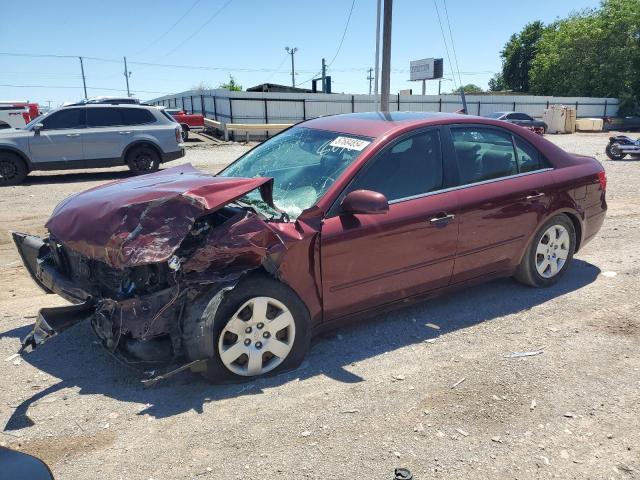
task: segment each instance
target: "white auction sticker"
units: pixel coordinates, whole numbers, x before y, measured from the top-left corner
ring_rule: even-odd
[[[371,143],[370,141],[354,138],[340,136],[333,140],[330,144],[331,147],[339,148],[343,148],[351,150],[361,151]]]

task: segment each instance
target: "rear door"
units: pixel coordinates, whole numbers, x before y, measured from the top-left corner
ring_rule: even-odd
[[[445,286],[449,283],[452,272],[458,229],[456,191],[442,191],[445,184],[439,128],[434,128],[410,135],[395,142],[366,164],[339,199],[337,203],[350,191],[365,189],[383,193],[391,205],[387,214],[367,215],[340,214],[339,208],[328,215],[323,224],[321,238],[322,283],[325,320],[330,320]]]
[[[81,162],[84,156],[83,151],[83,138],[86,131],[84,108],[71,108],[67,107],[53,113],[41,120],[43,128],[39,133],[29,137],[29,147],[31,155],[31,161],[35,164],[52,164],[60,163],[61,168],[66,166],[62,163],[71,162],[68,166],[72,168],[72,162]]]
[[[85,148],[84,152],[86,161],[97,160],[113,160],[121,157],[124,147],[128,140],[132,135],[131,129],[127,128],[124,121],[121,108],[106,106],[86,107],[87,115],[87,130],[84,137]]]
[[[541,154],[531,145],[520,137],[505,129],[485,125],[481,126],[455,126],[450,128],[452,153],[458,172],[458,183],[460,226],[457,253],[452,282],[459,283],[513,269],[529,238],[548,210],[553,184],[551,169]]]

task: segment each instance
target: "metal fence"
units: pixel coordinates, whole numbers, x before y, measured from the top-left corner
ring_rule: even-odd
[[[375,109],[375,95],[365,95],[296,93],[234,92],[219,89],[203,91],[189,91],[152,99],[149,103],[175,108],[194,113],[203,113],[206,117],[225,123],[253,123],[257,124],[282,123],[294,123],[325,115],[370,111]],[[593,117],[616,116],[618,108],[618,100],[614,98],[567,97],[515,95],[467,95],[467,105],[470,114],[482,116],[501,111],[521,111],[539,119],[548,106],[561,104],[576,107],[577,117]],[[398,95],[390,95],[390,111],[397,111],[456,112],[462,108],[460,97],[456,95]],[[264,137],[269,135],[268,131],[250,132],[254,136]]]

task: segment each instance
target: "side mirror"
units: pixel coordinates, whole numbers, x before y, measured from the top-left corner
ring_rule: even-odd
[[[35,134],[35,135],[39,135],[41,130],[45,127],[44,126],[42,123],[38,123],[33,126],[33,130]]]
[[[381,193],[368,190],[357,190],[349,193],[344,197],[341,203],[341,208],[344,213],[355,214],[383,214],[388,212],[389,208],[389,204],[387,198]]]

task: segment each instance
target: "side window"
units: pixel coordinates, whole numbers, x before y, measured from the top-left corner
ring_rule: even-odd
[[[461,185],[508,176],[518,173],[517,165],[511,135],[507,132],[501,130],[471,127],[467,128],[455,128],[451,129]]]
[[[87,127],[103,127],[123,125],[123,121],[120,108],[114,108],[107,107],[103,108],[87,108]]]
[[[512,113],[514,114],[510,114],[509,118],[513,120],[532,120],[528,115],[521,113]]]
[[[399,142],[392,147],[373,159],[364,168],[349,188],[349,191],[364,189],[371,190],[382,193],[391,201],[422,194],[440,189],[443,184],[443,175],[441,145],[439,131],[433,130],[417,134]]]
[[[85,126],[84,117],[84,110],[77,108],[65,108],[47,117],[42,120],[43,128],[48,130],[82,128]]]
[[[122,113],[123,123],[125,125],[139,125],[152,123],[156,121],[156,120],[152,113],[147,110],[143,109],[129,108],[120,109]]]
[[[521,173],[529,172],[549,167],[550,166],[540,152],[528,143],[514,135],[514,139],[517,153],[518,169]]]

